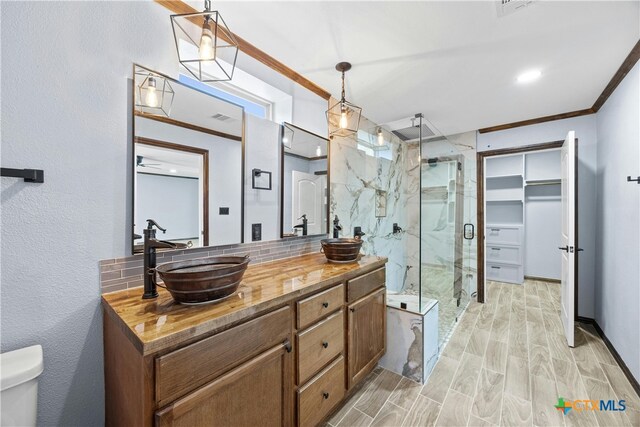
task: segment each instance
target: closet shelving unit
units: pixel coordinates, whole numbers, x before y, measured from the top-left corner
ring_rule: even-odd
[[[560,236],[554,227],[548,227],[544,224],[549,218],[559,221],[559,215],[554,214],[560,199],[559,150],[544,151],[493,157],[486,159],[485,193],[486,209],[485,253],[487,262],[486,277],[490,280],[520,284],[524,283],[525,267],[525,250],[526,236],[543,241],[547,246]],[[544,260],[540,263],[536,257],[531,263],[543,266],[533,265],[534,271],[542,271],[538,277],[556,278],[554,268],[545,270]],[[525,227],[528,210],[533,213],[528,224],[527,233]],[[545,256],[554,257],[553,252]]]
[[[485,186],[486,214],[486,239],[487,279],[504,282],[522,283],[524,279],[523,258],[524,196],[524,172],[523,155],[510,155],[486,159],[486,169],[487,173]]]

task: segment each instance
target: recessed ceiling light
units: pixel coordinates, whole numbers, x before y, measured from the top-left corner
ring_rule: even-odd
[[[177,170],[175,169],[170,169],[169,172],[172,173],[177,173]]]
[[[521,74],[517,77],[517,81],[520,83],[528,83],[534,81],[539,78],[542,74],[540,70],[531,70]]]

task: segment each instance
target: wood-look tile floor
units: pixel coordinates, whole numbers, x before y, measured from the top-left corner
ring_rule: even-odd
[[[560,284],[528,280],[522,286],[493,282],[487,283],[488,303],[471,302],[446,346],[427,383],[423,386],[379,367],[366,378],[361,387],[325,424],[333,427],[354,426],[526,426],[640,426],[640,399],[592,326],[579,324],[576,331],[576,348],[570,348],[566,345],[559,313]],[[626,399],[626,412],[609,412],[571,411],[565,416],[553,407],[560,396],[568,400],[587,399]]]

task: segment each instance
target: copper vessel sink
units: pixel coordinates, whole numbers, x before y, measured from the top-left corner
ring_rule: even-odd
[[[175,301],[184,304],[198,304],[216,301],[225,298],[234,294],[239,285],[250,260],[247,256],[218,256],[201,259],[172,262],[159,265],[155,268],[165,285],[157,284],[166,288],[171,294]]]
[[[356,238],[334,238],[332,239],[325,239],[321,240],[322,250],[329,262],[338,263],[344,263],[355,262],[359,259],[360,251],[363,242],[362,239]]]

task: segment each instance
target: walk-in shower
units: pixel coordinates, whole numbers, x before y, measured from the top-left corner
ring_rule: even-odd
[[[406,212],[411,231],[406,240],[406,274],[401,287],[390,290],[388,298],[389,344],[401,347],[414,337],[405,356],[395,355],[395,370],[398,371],[400,358],[407,358],[400,373],[420,381],[425,378],[476,290],[475,243],[475,144],[458,144],[443,136],[439,136],[421,115],[416,115],[410,128],[394,132],[406,147],[406,171],[408,178]],[[390,362],[397,351],[390,347],[383,363]],[[419,364],[422,369],[421,375],[412,375]],[[421,363],[416,351],[417,347],[421,348]]]
[[[351,236],[355,227],[360,227],[365,234],[362,253],[388,257],[386,269],[387,297],[387,352],[382,361],[383,366],[416,380],[423,381],[437,359],[438,355],[475,289],[474,240],[465,240],[463,234],[465,223],[475,224],[475,134],[469,134],[474,141],[466,141],[459,136],[444,138],[419,114],[394,123],[381,126],[362,117],[359,132],[350,138],[334,138],[331,142],[331,164],[340,166],[331,169],[331,218],[338,216],[343,229],[341,236]]]

